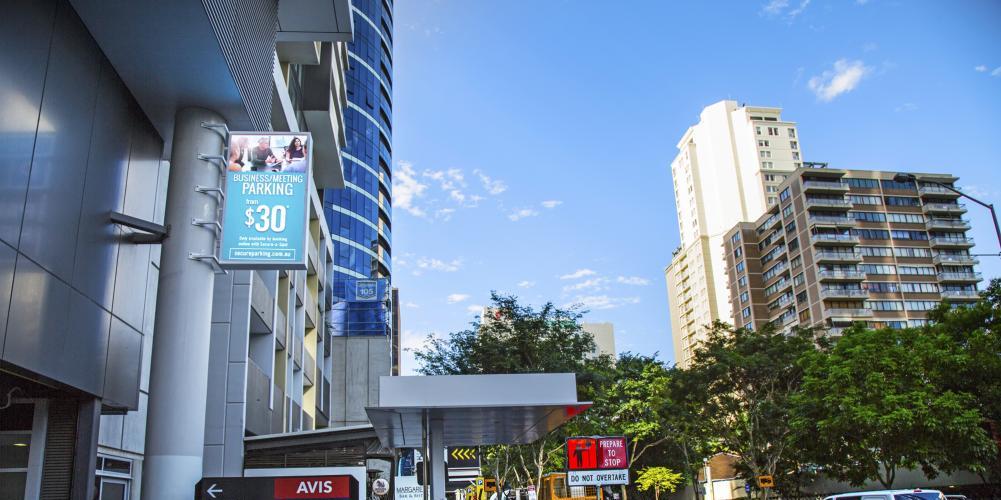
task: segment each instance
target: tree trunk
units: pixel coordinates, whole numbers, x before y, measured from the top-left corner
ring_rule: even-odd
[[[660,488],[659,486],[655,486],[655,500],[659,500],[659,496]]]

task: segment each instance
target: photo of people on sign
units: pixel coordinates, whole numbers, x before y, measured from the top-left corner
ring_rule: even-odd
[[[282,172],[306,172],[308,168],[309,151],[310,147],[308,134],[253,134],[233,133],[230,138],[227,171]]]
[[[306,269],[307,263],[306,241],[311,163],[311,136],[307,133],[253,132],[232,132],[230,136],[226,169],[224,209],[218,259],[223,267],[245,269]]]

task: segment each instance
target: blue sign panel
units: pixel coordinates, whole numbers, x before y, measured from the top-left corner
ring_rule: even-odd
[[[271,133],[233,132],[230,137],[225,185],[225,200],[219,251],[219,259],[223,267],[241,269],[306,269],[309,191],[311,170],[311,136],[307,133]]]

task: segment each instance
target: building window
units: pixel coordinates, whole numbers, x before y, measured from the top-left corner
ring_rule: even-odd
[[[789,204],[784,207],[782,212],[785,217],[790,217],[792,213],[792,208],[791,204]]]
[[[793,160],[800,160],[800,153],[796,151],[794,151],[793,150],[792,155]]]
[[[734,251],[734,257],[736,258],[740,258],[742,255],[742,249],[741,247],[737,247]]]
[[[801,323],[805,323],[809,321],[810,317],[809,310],[807,309],[803,309],[805,310],[799,312],[798,316]]]
[[[796,134],[795,129],[791,128],[789,128],[788,131],[788,136],[791,138],[796,138]],[[778,135],[777,133],[776,131],[776,135]]]
[[[741,241],[741,236],[739,232],[736,232],[731,238],[731,243],[735,244],[740,241]]]
[[[735,268],[737,272],[743,272],[745,268],[744,262],[742,261],[741,261],[736,264]]]
[[[790,141],[790,145],[791,149],[798,149],[798,145],[797,141]]]
[[[96,497],[102,500],[126,500],[130,498],[130,492],[132,473],[132,461],[120,458],[103,456],[98,456],[95,481],[95,489]]]
[[[787,186],[780,194],[780,200],[785,201],[791,196],[790,190]]]
[[[747,285],[747,280],[746,276],[740,276],[738,279],[738,285],[741,287],[746,287]]]
[[[768,204],[771,205],[777,203],[777,198],[773,196],[769,196],[771,197],[768,197]]]
[[[796,275],[793,279],[793,283],[797,286],[802,285],[805,281],[804,275],[805,274],[801,273]]]
[[[748,331],[754,331],[754,327],[753,322],[748,322],[744,324],[744,329]]]
[[[749,296],[748,292],[745,291],[740,293],[740,302],[743,303],[748,301],[749,297]]]
[[[777,190],[777,188],[778,187],[769,185],[770,186],[766,186],[766,192],[769,193],[775,193]]]
[[[769,161],[763,161],[762,160],[761,165],[763,169],[768,169],[773,168],[773,162]]]
[[[755,127],[756,133],[757,135],[761,135],[762,133],[760,125]]]
[[[775,175],[773,174],[766,174],[764,177],[766,182],[771,182],[775,181]]]
[[[882,198],[878,196],[854,195],[849,195],[849,198],[852,204],[865,205],[882,206]]]
[[[875,311],[903,311],[903,304],[899,301],[892,301],[870,300],[868,302],[871,309]]]
[[[911,197],[888,196],[884,197],[886,206],[911,206],[915,207],[920,206],[920,202],[919,198]]]
[[[768,140],[759,140],[758,142],[758,146],[761,147],[767,147],[770,145]]]
[[[791,268],[794,269],[799,268],[802,264],[802,258],[801,256],[797,256],[791,260],[790,263]]]
[[[779,129],[776,127],[768,127],[768,135],[773,136],[778,136],[779,134]]]
[[[878,181],[875,179],[853,178],[846,177],[841,179],[851,187],[859,188],[872,189],[878,187]]]
[[[742,311],[742,318],[746,319],[747,318],[750,316],[751,312],[751,310],[749,306],[747,307],[745,307]]]
[[[771,152],[766,150],[759,151],[761,159],[762,158],[771,158]]]

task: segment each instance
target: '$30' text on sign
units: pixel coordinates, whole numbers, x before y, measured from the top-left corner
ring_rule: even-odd
[[[259,205],[255,208],[249,206],[244,213],[246,217],[244,223],[248,228],[252,227],[259,232],[284,232],[286,225],[286,219],[287,207],[283,205]]]

